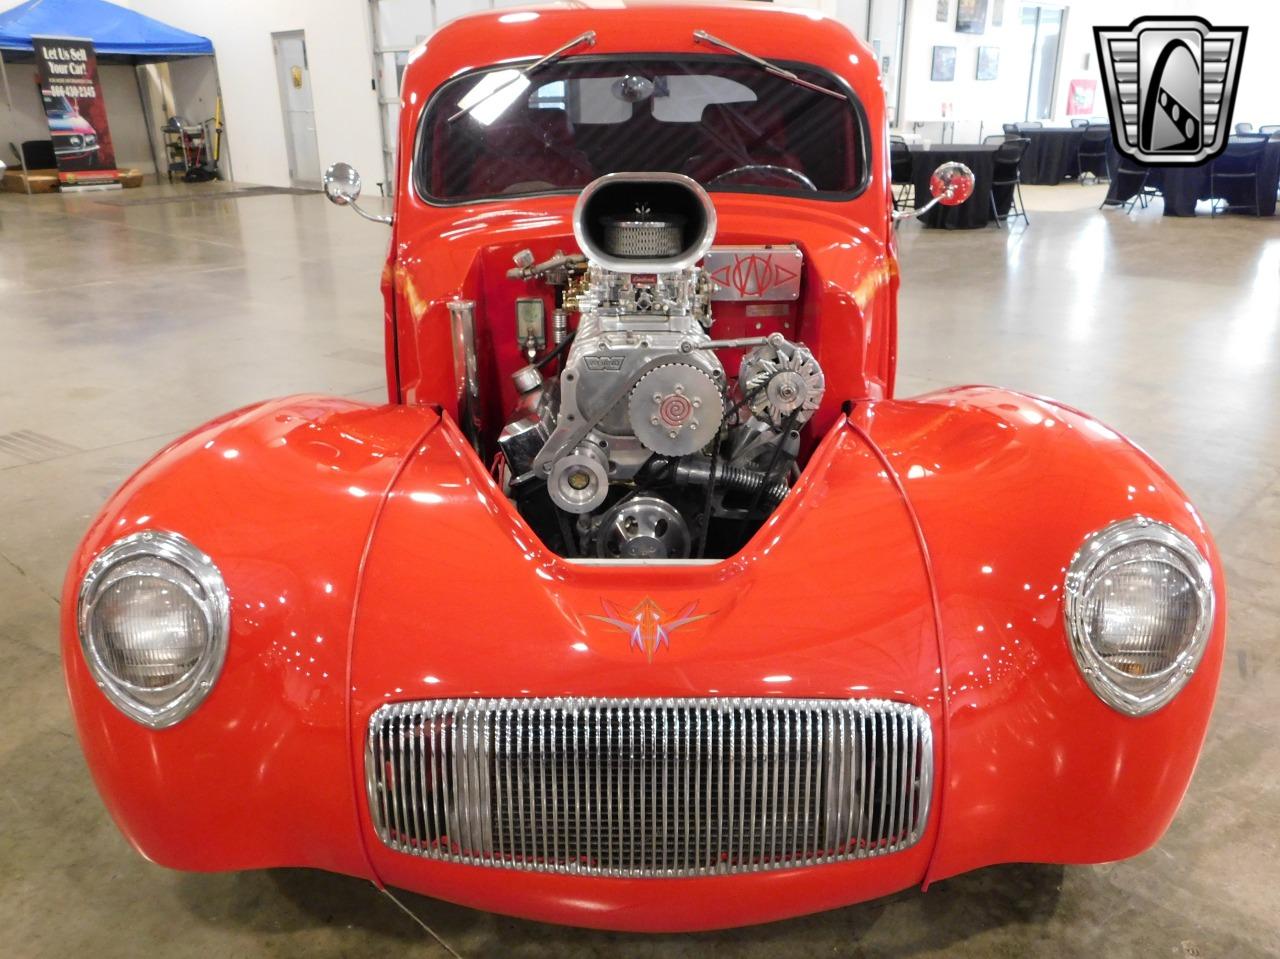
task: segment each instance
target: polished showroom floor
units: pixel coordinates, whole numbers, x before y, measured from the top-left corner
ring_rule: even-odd
[[[1096,190],[1066,185],[1028,192],[1033,220],[1027,230],[936,233],[902,228],[901,391],[904,395],[951,383],[993,382],[1056,397],[1096,414],[1143,445],[1181,481],[1217,534],[1230,580],[1230,634],[1220,698],[1200,766],[1177,820],[1158,847],[1133,861],[1093,867],[1002,865],[871,903],[763,927],[699,936],[646,937],[585,932],[505,919],[405,894],[402,900],[460,956],[696,956],[907,956],[1254,957],[1280,954],[1276,883],[1280,847],[1280,223],[1242,218],[1164,220],[1158,213],[1096,212]],[[119,836],[93,789],[72,732],[57,653],[59,586],[71,550],[105,497],[146,457],[177,434],[221,412],[269,395],[318,390],[377,400],[383,395],[378,277],[387,233],[316,196],[277,195],[175,202],[153,189],[70,198],[0,195],[0,955],[16,957],[445,956],[445,949],[368,883],[318,872],[287,870],[221,875],[178,874],[146,863]]]

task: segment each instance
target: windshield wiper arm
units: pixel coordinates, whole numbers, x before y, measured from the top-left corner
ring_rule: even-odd
[[[452,122],[469,113],[493,97],[515,84],[525,83],[531,74],[563,57],[567,52],[580,45],[594,46],[597,36],[595,31],[588,30],[520,70],[507,81],[477,100],[459,109],[447,119]]]
[[[695,30],[693,34],[695,41],[724,49],[758,66],[769,73],[816,92],[838,99],[848,100],[847,95],[811,82],[804,79],[793,72],[716,37],[703,30]]]

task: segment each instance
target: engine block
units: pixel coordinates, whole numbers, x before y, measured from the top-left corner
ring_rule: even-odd
[[[568,553],[618,559],[670,559],[705,553],[712,520],[731,520],[748,532],[787,494],[787,477],[798,450],[798,428],[816,409],[825,387],[821,371],[809,350],[776,334],[728,341],[714,340],[712,306],[718,285],[700,265],[714,237],[715,213],[705,192],[695,182],[673,175],[616,175],[602,178],[584,190],[574,213],[574,232],[585,255],[565,297],[579,317],[556,379],[545,385],[532,365],[516,375],[522,401],[502,435],[512,493],[532,517],[545,502]],[[736,380],[731,379],[716,351],[727,346],[749,347]],[[559,270],[567,258],[552,258]]]

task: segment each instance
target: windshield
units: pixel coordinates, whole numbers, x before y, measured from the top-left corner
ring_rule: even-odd
[[[42,92],[42,99],[46,112],[54,112],[68,114],[74,113],[74,111],[69,101],[63,96],[54,96],[48,93]]]
[[[680,172],[713,189],[806,195],[848,195],[860,189],[864,174],[862,128],[852,101],[827,95],[767,73],[752,64],[706,56],[680,59],[569,59],[542,68],[525,83],[512,82],[515,69],[497,69],[471,74],[444,87],[431,102],[425,115],[418,165],[418,189],[430,199],[461,200],[577,189],[610,172]],[[814,69],[789,65],[803,79],[831,88],[834,80]]]

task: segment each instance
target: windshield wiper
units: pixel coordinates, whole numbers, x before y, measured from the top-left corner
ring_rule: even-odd
[[[781,67],[714,36],[703,30],[695,30],[693,34],[695,41],[724,49],[758,66],[769,73],[816,92],[835,98],[848,100],[847,94],[830,89],[806,80],[791,71]]]
[[[587,31],[518,71],[507,80],[495,88],[488,91],[474,101],[463,105],[447,120],[452,122],[470,113],[499,94],[503,94],[509,106],[529,84],[528,78],[531,74],[563,57],[567,52],[580,45],[594,46],[596,39],[596,31]]]

